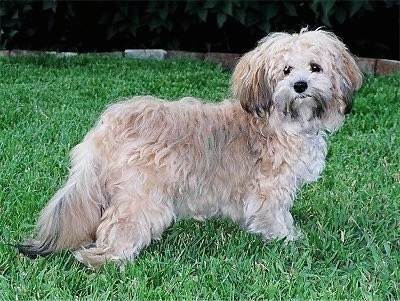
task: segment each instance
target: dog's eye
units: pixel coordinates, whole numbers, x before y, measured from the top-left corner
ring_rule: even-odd
[[[317,65],[319,64],[312,63],[311,65],[310,63],[310,68],[311,72],[318,72],[316,73],[322,72],[322,70],[321,66]]]
[[[292,70],[293,68],[289,66],[285,67],[283,71],[284,75],[288,75]]]

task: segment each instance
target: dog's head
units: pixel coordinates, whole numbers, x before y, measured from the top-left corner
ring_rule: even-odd
[[[273,33],[261,40],[255,49],[247,53],[239,60],[232,77],[232,86],[234,97],[239,100],[244,110],[264,118],[273,111],[281,113],[281,117],[296,121],[309,121],[313,119],[319,119],[323,128],[332,131],[340,126],[344,115],[350,111],[352,106],[352,99],[354,92],[360,88],[362,81],[362,76],[352,56],[348,51],[346,47],[334,34],[320,30],[310,31],[303,29],[299,34]]]

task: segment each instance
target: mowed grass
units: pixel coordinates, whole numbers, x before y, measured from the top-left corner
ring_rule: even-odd
[[[400,293],[400,184],[400,75],[367,78],[355,101],[354,109],[341,130],[332,137],[326,169],[319,181],[304,187],[296,200],[292,211],[297,224],[305,234],[303,239],[286,244],[280,241],[265,244],[259,236],[247,234],[229,220],[212,220],[200,222],[189,220],[179,221],[168,229],[160,242],[155,242],[138,256],[136,261],[122,272],[112,263],[97,271],[88,270],[74,259],[69,251],[34,260],[21,257],[12,245],[31,235],[37,216],[48,200],[64,182],[69,168],[68,153],[93,125],[106,105],[130,96],[149,94],[168,99],[176,99],[189,95],[216,102],[228,96],[230,72],[210,63],[187,61],[140,61],[132,59],[109,57],[100,58],[83,56],[72,58],[39,57],[35,58],[2,58],[0,64],[0,300],[152,300],[156,299],[215,300],[317,300],[398,300]]]

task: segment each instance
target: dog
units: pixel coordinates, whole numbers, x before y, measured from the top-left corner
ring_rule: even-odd
[[[43,210],[37,223],[36,236],[17,246],[20,252],[32,258],[67,249],[72,250],[76,258],[89,267],[96,268],[109,261],[122,263],[134,260],[140,251],[154,240],[160,239],[164,230],[179,218],[192,218],[200,220],[218,216],[234,220],[249,232],[259,234],[267,241],[275,239],[293,240],[301,235],[290,212],[296,192],[306,183],[317,180],[325,166],[328,134],[341,128],[346,114],[351,111],[354,94],[362,85],[362,75],[353,57],[345,45],[332,33],[320,29],[314,30],[303,29],[298,33],[271,33],[260,41],[255,48],[242,56],[232,74],[231,85],[232,98],[216,104],[208,103],[189,97],[176,101],[167,101],[148,96],[137,97],[109,106],[95,126],[71,152],[72,165],[67,182],[54,196]]]

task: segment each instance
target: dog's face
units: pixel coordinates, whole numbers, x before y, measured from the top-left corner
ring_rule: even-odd
[[[308,31],[304,30],[298,34],[277,33],[270,35],[263,39],[256,48],[243,56],[236,67],[232,79],[232,84],[234,96],[239,99],[244,109],[261,117],[265,117],[272,112],[276,112],[289,121],[297,121],[301,122],[320,119],[322,128],[332,131],[341,125],[344,115],[351,110],[353,93],[360,88],[362,80],[360,72],[354,60],[344,44],[332,34],[322,31]]]

